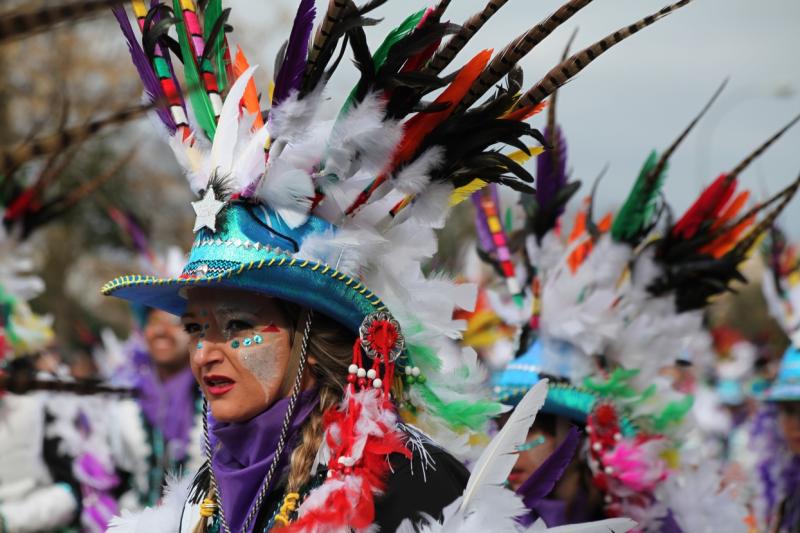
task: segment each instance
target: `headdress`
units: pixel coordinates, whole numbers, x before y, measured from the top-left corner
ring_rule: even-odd
[[[708,187],[677,221],[659,199],[668,159],[718,94],[661,156],[651,153],[631,191],[614,217],[594,223],[592,198],[580,213],[566,242],[562,239],[557,217],[541,221],[541,199],[522,197],[525,210],[526,261],[520,261],[527,305],[532,312],[521,336],[520,356],[494,379],[496,397],[513,404],[539,376],[555,376],[563,381],[552,388],[563,391],[549,398],[543,409],[585,423],[590,444],[588,462],[598,486],[607,494],[606,511],[613,516],[623,514],[645,522],[664,519],[666,509],[658,503],[667,490],[660,488],[678,468],[679,437],[687,430],[683,418],[692,406],[692,396],[677,393],[660,371],[683,357],[685,350],[705,349],[709,339],[702,322],[702,309],[710,298],[726,290],[733,280],[744,281],[737,268],[795,193],[798,181],[753,209],[745,210],[749,192],[737,192],[737,175],[784,131],[785,127],[729,173],[722,175]],[[571,193],[566,177],[558,172],[537,176],[541,189],[544,176],[555,175],[553,198],[563,198]],[[673,508],[676,521],[693,514],[693,510]],[[683,469],[679,475],[685,478],[693,471]]]
[[[315,10],[312,0],[300,0],[288,41],[277,58],[273,88],[260,94],[245,54],[229,45],[224,11],[219,0],[210,0],[202,10],[191,0],[174,0],[171,6],[137,0],[132,4],[143,39],[137,38],[124,11],[115,10],[149,100],[170,102],[157,112],[170,137],[170,143],[198,199],[192,205],[196,213],[195,238],[187,265],[177,279],[129,274],[105,284],[102,292],[178,314],[185,308],[187,287],[209,286],[248,290],[284,299],[329,316],[358,335],[344,406],[328,418],[329,427],[361,427],[353,417],[380,418],[382,438],[393,444],[393,416],[386,401],[391,395],[401,406],[402,418],[419,426],[454,452],[468,452],[470,438],[483,432],[488,415],[499,413],[499,405],[479,401],[480,373],[473,353],[455,349],[448,340],[459,338],[463,323],[452,319],[454,308],[471,309],[475,296],[473,287],[456,285],[439,276],[424,277],[421,264],[437,250],[434,230],[442,225],[449,207],[489,184],[502,184],[531,194],[533,177],[518,163],[519,154],[505,152],[509,146],[529,156],[544,137],[524,121],[542,108],[543,99],[610,48],[689,2],[682,0],[618,31],[561,62],[525,93],[519,60],[591,0],[571,0],[492,57],[491,49],[479,52],[451,76],[439,77],[474,34],[506,2],[493,0],[461,27],[440,21],[448,1],[406,17],[373,52],[367,46],[364,27],[376,23],[369,16],[383,1],[358,6],[350,0],[332,0],[310,44]],[[335,474],[300,509],[300,530],[313,518],[356,527],[369,515],[331,515],[325,504],[348,493],[369,479],[353,477],[370,460],[376,435],[345,434],[342,441],[329,433],[321,458]],[[318,119],[327,81],[349,44],[361,75],[333,121]],[[180,87],[173,53],[182,63],[186,86]],[[167,35],[168,19],[176,21],[177,42]],[[431,103],[422,99],[436,89],[443,89]],[[505,81],[491,96],[478,102],[494,85]]]

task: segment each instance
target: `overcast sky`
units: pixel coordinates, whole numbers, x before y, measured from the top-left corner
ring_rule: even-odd
[[[558,113],[569,144],[569,163],[575,177],[590,183],[606,163],[611,164],[599,196],[601,204],[609,207],[618,203],[630,186],[650,149],[666,147],[726,77],[730,77],[729,86],[697,129],[673,158],[666,187],[667,197],[676,208],[683,209],[712,178],[736,165],[742,157],[800,111],[800,0],[695,0],[689,5],[624,42],[593,63],[560,92]],[[596,0],[576,15],[535,50],[523,63],[528,86],[554,65],[574,27],[580,27],[574,49],[581,48],[630,23],[661,8],[666,2],[655,0]],[[296,0],[237,0],[231,16],[239,41],[244,41],[253,59],[264,66],[259,74],[263,79],[272,68],[274,53],[288,31]],[[561,5],[556,0],[510,0],[457,60],[458,65],[482,47],[498,49]],[[758,198],[783,186],[800,174],[800,124],[745,172],[741,180]],[[380,27],[367,29],[373,46],[406,15],[430,3],[418,0],[391,0],[376,13],[385,20]],[[484,5],[484,0],[453,0],[447,17],[458,24]],[[782,223],[795,237],[800,237],[800,197],[788,209]],[[356,73],[343,68],[332,81],[333,90],[348,90]],[[262,32],[270,18],[282,20],[286,28],[266,35]],[[328,0],[317,0],[318,9],[323,12]]]

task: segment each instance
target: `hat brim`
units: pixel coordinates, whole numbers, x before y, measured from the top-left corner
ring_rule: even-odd
[[[778,382],[771,387],[765,394],[765,401],[770,402],[800,402],[800,383],[793,383],[791,384]]]
[[[160,278],[151,276],[133,275],[119,277],[107,283],[101,290],[104,295],[118,297],[138,304],[163,310],[169,313],[180,316],[185,312],[187,302],[185,289],[192,287],[218,287],[255,292],[294,303],[329,316],[356,333],[364,318],[372,313],[387,310],[380,298],[359,281],[323,263],[281,256],[248,263],[217,273],[203,277],[177,278]]]
[[[551,383],[548,388],[548,394],[541,412],[565,418],[582,426],[586,424],[588,416],[594,409],[600,399],[598,395],[588,390],[565,383]],[[495,395],[496,400],[504,404],[515,406],[531,387],[524,385],[517,387],[504,387],[501,393]],[[635,436],[638,430],[634,424],[627,417],[621,416],[620,421],[621,432],[626,437]]]

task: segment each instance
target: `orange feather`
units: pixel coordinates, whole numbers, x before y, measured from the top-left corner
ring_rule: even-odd
[[[737,217],[741,210],[746,204],[750,197],[750,192],[746,190],[739,193],[724,209],[717,220],[712,226],[712,230],[717,229],[732,221],[736,217]]]
[[[548,101],[544,101],[532,106],[527,106],[507,113],[503,118],[510,120],[523,121],[539,113],[545,109]]]
[[[257,89],[253,78],[251,78],[248,83],[242,98],[243,107],[251,114],[255,115],[253,126],[254,131],[260,129],[264,124],[261,113]],[[233,71],[236,79],[250,67],[247,59],[241,49],[238,45],[235,61],[233,67]]]
[[[756,221],[756,215],[752,215],[732,228],[728,231],[701,249],[700,251],[711,255],[715,258],[719,259],[732,249],[736,245],[738,240],[742,233]]]

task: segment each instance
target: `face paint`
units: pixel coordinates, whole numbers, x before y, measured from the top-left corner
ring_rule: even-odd
[[[541,435],[530,441],[517,446],[517,451],[522,452],[530,450],[544,443],[545,441],[545,437]]]
[[[274,388],[276,380],[280,380],[282,372],[279,358],[274,352],[274,347],[271,343],[255,344],[251,344],[248,348],[242,348],[239,352],[239,356],[243,366],[255,376],[266,392]]]
[[[273,324],[271,324],[267,326],[262,328],[261,331],[263,333],[275,333],[280,332],[280,329],[276,326]]]

